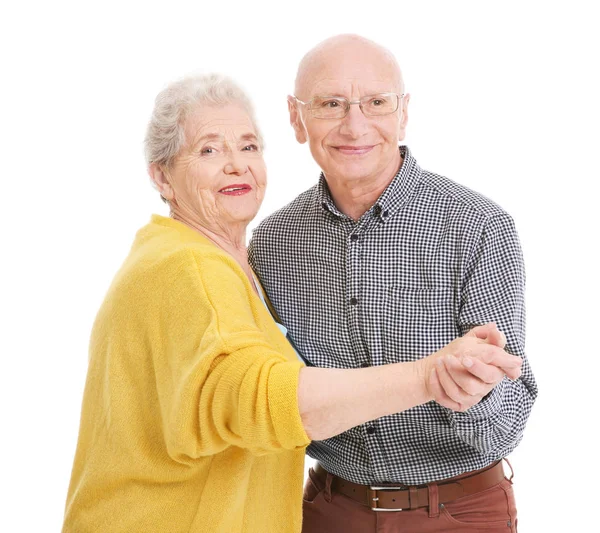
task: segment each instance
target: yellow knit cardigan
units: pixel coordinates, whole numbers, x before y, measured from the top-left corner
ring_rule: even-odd
[[[305,447],[309,442],[300,419],[297,397],[298,375],[302,365],[234,259],[195,231],[174,220],[156,215],[138,232],[128,258],[116,276],[99,311],[92,331],[88,372],[82,408],[80,432],[67,500],[63,533],[75,533],[220,533],[277,533],[300,532]]]

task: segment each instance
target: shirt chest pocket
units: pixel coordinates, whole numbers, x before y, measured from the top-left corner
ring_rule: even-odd
[[[385,362],[402,362],[413,361],[428,355],[438,350],[459,335],[456,320],[456,305],[454,293],[451,287],[428,289],[394,286],[387,287],[383,300],[382,319],[382,332]]]

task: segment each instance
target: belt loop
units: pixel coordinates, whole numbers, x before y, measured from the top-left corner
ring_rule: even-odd
[[[331,488],[333,477],[332,473],[327,472],[327,474],[325,484],[324,494],[324,498],[329,504],[332,500],[332,495]]]
[[[439,518],[440,513],[439,496],[438,487],[437,483],[433,482],[427,484],[428,490],[429,512],[429,518]]]
[[[510,463],[507,458],[503,458],[503,459],[508,465],[510,469],[511,473],[511,475],[509,479],[508,479],[512,484],[512,480],[514,476],[514,471],[511,464]]]
[[[413,510],[418,508],[419,507],[418,496],[418,491],[416,486],[409,486],[409,495],[410,509]]]

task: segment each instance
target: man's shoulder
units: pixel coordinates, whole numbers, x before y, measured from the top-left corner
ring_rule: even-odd
[[[299,223],[309,220],[317,204],[318,184],[300,194],[295,199],[262,220],[253,232],[253,238],[262,234],[267,234],[274,230],[279,230],[289,227],[297,227]]]
[[[423,186],[429,189],[432,193],[445,198],[452,204],[474,215],[485,219],[508,214],[502,207],[492,200],[484,195],[466,186],[456,182],[449,178],[429,171],[423,170],[421,174],[421,182]]]

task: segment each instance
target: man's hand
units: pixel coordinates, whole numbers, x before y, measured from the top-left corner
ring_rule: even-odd
[[[498,330],[497,326],[494,322],[474,327],[465,334],[466,337],[475,337],[484,340],[488,343],[499,347],[500,348],[504,348],[506,344],[506,338],[504,334]]]
[[[463,337],[456,339],[442,349],[421,361],[424,367],[426,388],[431,397],[442,406],[457,411],[464,411],[476,404],[498,384],[506,375],[512,379],[517,379],[521,373],[522,358],[506,353],[503,349],[506,342],[505,337],[493,323],[473,328]]]

